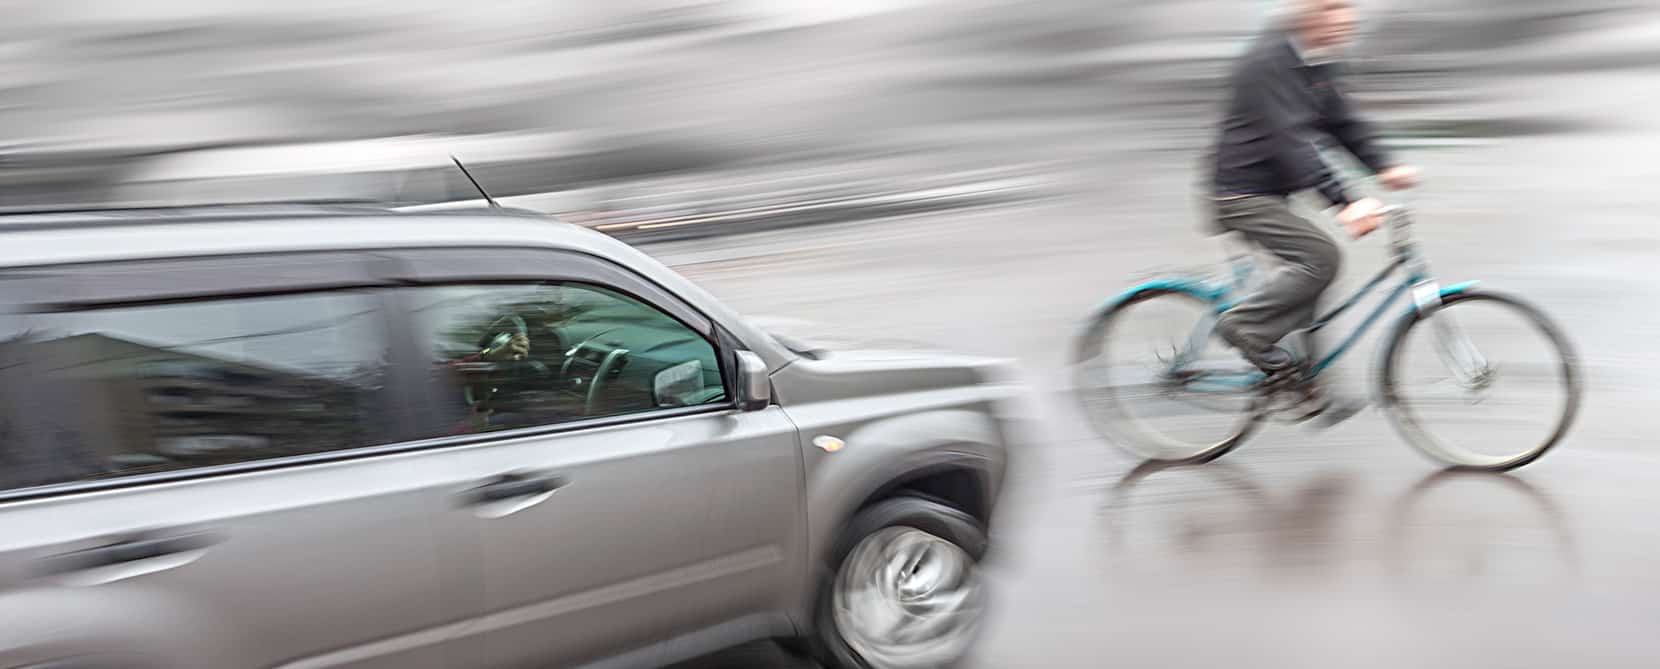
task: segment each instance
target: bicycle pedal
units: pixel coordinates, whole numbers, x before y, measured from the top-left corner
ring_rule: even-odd
[[[1313,410],[1303,411],[1285,421],[1295,423],[1305,422],[1319,416],[1324,410],[1326,403],[1315,394],[1315,390],[1310,381],[1298,370],[1293,369],[1278,373],[1262,381],[1259,387],[1266,401],[1266,414],[1280,414],[1306,408]]]
[[[1303,396],[1288,394],[1281,394],[1270,399],[1270,403],[1266,406],[1264,413],[1270,416],[1277,422],[1295,424],[1305,422],[1318,416],[1324,408]]]
[[[1297,369],[1290,369],[1273,373],[1259,383],[1259,388],[1266,394],[1275,394],[1288,391],[1300,391],[1306,382],[1304,375]]]
[[[1327,411],[1333,409],[1330,401],[1317,398],[1306,398],[1301,401],[1288,406],[1281,412],[1290,414],[1280,420],[1290,424],[1301,424],[1310,422],[1323,416]]]

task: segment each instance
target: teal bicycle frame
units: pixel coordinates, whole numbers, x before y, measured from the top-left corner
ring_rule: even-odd
[[[1385,211],[1391,238],[1392,261],[1339,305],[1317,318],[1305,332],[1311,335],[1322,330],[1361,302],[1398,272],[1405,272],[1404,278],[1347,337],[1333,349],[1310,366],[1309,376],[1316,377],[1347,353],[1404,296],[1414,293],[1414,303],[1408,309],[1425,310],[1439,305],[1440,300],[1472,289],[1478,283],[1473,281],[1440,287],[1435,283],[1423,258],[1410,236],[1410,218],[1402,207],[1387,207]],[[1119,304],[1146,290],[1171,290],[1187,293],[1215,305],[1215,314],[1200,321],[1184,346],[1171,361],[1165,373],[1178,379],[1209,340],[1218,316],[1238,303],[1254,270],[1254,262],[1247,256],[1237,256],[1230,260],[1232,271],[1231,281],[1221,283],[1195,279],[1164,279],[1147,282],[1124,293],[1112,305]],[[1264,377],[1260,371],[1202,376],[1202,380],[1186,382],[1183,386],[1191,390],[1211,390],[1233,392],[1256,385]],[[1459,351],[1442,351],[1463,362],[1457,367],[1468,370],[1485,368],[1485,363],[1471,346],[1458,346]],[[1468,342],[1460,336],[1443,336],[1441,342]],[[1438,321],[1436,328],[1454,327]]]
[[[1411,238],[1410,216],[1401,207],[1385,207],[1381,214],[1389,238],[1385,266],[1341,302],[1319,311],[1299,335],[1330,330],[1343,318],[1344,336],[1322,337],[1331,348],[1308,345],[1299,356],[1303,373],[1272,380],[1238,352],[1215,340],[1217,322],[1258,287],[1253,253],[1234,254],[1220,272],[1170,275],[1143,283],[1107,302],[1088,319],[1074,346],[1074,381],[1080,405],[1099,435],[1141,458],[1167,464],[1199,464],[1219,458],[1248,440],[1260,424],[1279,418],[1298,423],[1319,413],[1317,388],[1306,381],[1331,372],[1381,320],[1398,311],[1399,317],[1377,338],[1380,352],[1372,362],[1376,405],[1407,442],[1439,462],[1472,470],[1504,471],[1531,463],[1561,440],[1577,413],[1582,395],[1572,345],[1542,312],[1519,298],[1477,290],[1475,281],[1441,286]],[[1467,425],[1478,447],[1444,443],[1429,432],[1418,414],[1421,407],[1436,411],[1437,424],[1446,411],[1484,403],[1495,381],[1513,376],[1524,383],[1558,376],[1564,400],[1553,429],[1527,451],[1495,455],[1486,442],[1502,436],[1480,430],[1481,421]],[[1512,332],[1541,334],[1549,350],[1543,357],[1507,361],[1490,358],[1487,353],[1512,353]],[[1490,313],[1522,318],[1521,328],[1487,320]],[[1180,429],[1173,433],[1148,423],[1167,417]],[[1133,399],[1154,402],[1153,411],[1131,411]],[[1211,429],[1193,430],[1195,419],[1213,418]],[[1403,393],[1404,382],[1426,389],[1427,395]],[[1486,352],[1471,336],[1478,335],[1495,348]],[[1165,307],[1180,310],[1175,318],[1160,318]],[[1545,398],[1546,394],[1528,391],[1521,399]],[[1498,408],[1497,420],[1506,420],[1507,406]]]

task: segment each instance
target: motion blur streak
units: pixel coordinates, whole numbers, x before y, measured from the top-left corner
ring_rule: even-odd
[[[1587,382],[1584,412],[1572,437],[1546,460],[1512,476],[1444,475],[1404,447],[1373,413],[1325,433],[1278,426],[1224,461],[1203,468],[1139,469],[1089,431],[1068,397],[1067,355],[1080,318],[1152,269],[1215,265],[1224,254],[1203,232],[1196,200],[1230,61],[1276,9],[1270,0],[784,0],[441,1],[4,0],[0,14],[0,208],[320,199],[438,208],[483,206],[447,161],[454,153],[504,205],[553,214],[637,244],[742,311],[794,320],[812,339],[931,345],[1017,359],[1040,390],[1040,424],[1026,435],[994,533],[995,610],[970,667],[1652,667],[1660,645],[1652,631],[1660,460],[1647,437],[1660,431],[1660,284],[1654,281],[1660,234],[1653,216],[1660,150],[1660,3],[1653,0],[1358,0],[1361,35],[1349,61],[1354,96],[1398,155],[1424,169],[1425,185],[1407,196],[1439,275],[1525,295],[1555,315],[1578,345]],[[767,645],[684,664],[684,669],[804,667]],[[1339,291],[1363,281],[1386,255],[1376,239],[1348,245]]]

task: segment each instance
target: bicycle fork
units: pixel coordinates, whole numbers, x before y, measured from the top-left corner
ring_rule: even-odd
[[[1414,287],[1414,302],[1422,317],[1430,321],[1437,355],[1446,369],[1468,390],[1481,390],[1491,382],[1492,372],[1490,363],[1453,317],[1443,309],[1439,286],[1433,281],[1422,281]],[[1425,271],[1420,260],[1418,270]]]
[[[1434,312],[1430,316],[1436,342],[1436,350],[1442,362],[1467,390],[1483,390],[1492,380],[1492,370],[1489,362],[1479,349],[1468,337],[1451,315],[1443,312]]]

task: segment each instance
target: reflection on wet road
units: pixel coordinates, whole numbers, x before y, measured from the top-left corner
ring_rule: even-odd
[[[1330,579],[1347,571],[1370,569],[1379,581],[1418,584],[1444,580],[1466,584],[1513,575],[1544,582],[1571,578],[1578,570],[1577,549],[1566,519],[1550,494],[1514,475],[1434,471],[1365,513],[1355,513],[1358,483],[1342,474],[1316,474],[1283,490],[1265,487],[1247,466],[1220,461],[1207,466],[1168,467],[1152,464],[1137,467],[1113,484],[1104,510],[1109,555],[1126,570],[1179,571],[1201,579],[1227,578],[1267,581],[1285,577],[1304,582]]]

